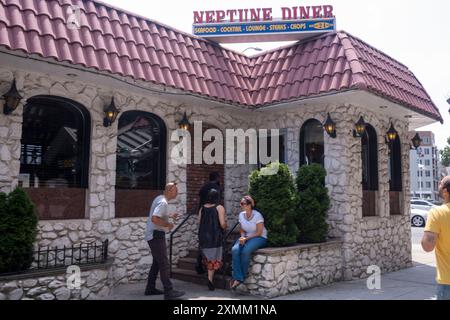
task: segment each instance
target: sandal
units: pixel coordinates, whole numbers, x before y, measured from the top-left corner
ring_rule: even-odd
[[[242,282],[238,280],[233,280],[233,278],[230,282],[230,288],[231,290],[235,290],[238,286],[242,284]]]

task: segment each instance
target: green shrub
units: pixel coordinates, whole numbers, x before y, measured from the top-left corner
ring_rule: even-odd
[[[308,166],[303,166],[298,169],[296,180],[297,190],[295,218],[296,224],[300,232],[298,240],[301,243],[314,243],[323,242],[327,239],[328,225],[326,220],[327,212],[330,207],[330,200],[328,194],[328,190],[325,186],[325,181],[326,171],[320,164],[313,164]]]
[[[24,190],[17,187],[14,191],[8,194],[0,193],[0,273],[13,272],[29,269],[33,260],[33,247],[37,233],[37,224],[38,220],[35,211],[35,207]]]
[[[295,204],[295,187],[293,179],[288,167],[285,164],[273,163],[264,168],[252,172],[249,179],[249,193],[255,201],[257,210],[263,214],[265,221],[265,226],[268,231],[268,245],[276,247],[295,244],[298,234],[298,230],[295,225],[293,212]],[[266,175],[267,170],[274,170],[278,164],[279,166],[277,173],[272,175]]]

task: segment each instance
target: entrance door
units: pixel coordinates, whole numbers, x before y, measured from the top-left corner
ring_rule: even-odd
[[[199,204],[199,192],[204,183],[209,182],[209,174],[214,171],[217,171],[220,175],[220,182],[222,197],[223,201],[224,189],[224,173],[225,173],[223,164],[214,164],[210,165],[203,162],[202,164],[191,164],[187,165],[187,213],[191,213],[197,209]],[[193,142],[194,140],[193,129],[191,126],[190,132],[192,139],[191,149],[192,159],[193,159],[194,146]],[[203,133],[208,129],[216,128],[216,127],[203,123]],[[207,141],[204,141],[202,147],[202,152],[211,142]]]

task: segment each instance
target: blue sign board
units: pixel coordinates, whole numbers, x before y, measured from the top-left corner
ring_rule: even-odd
[[[269,41],[274,41],[274,35],[284,35],[278,38],[283,41],[289,39],[297,40],[297,37],[290,37],[289,35],[307,34],[328,32],[336,30],[335,18],[331,18],[329,19],[301,20],[293,21],[277,21],[261,22],[239,23],[202,24],[197,24],[193,25],[193,34],[200,37],[216,39],[217,41],[221,37],[234,37],[245,36],[247,42],[253,36],[257,36],[253,40],[263,41],[266,39]],[[236,41],[222,41],[225,42],[241,42],[235,37]],[[260,37],[262,36],[269,36],[267,37]]]

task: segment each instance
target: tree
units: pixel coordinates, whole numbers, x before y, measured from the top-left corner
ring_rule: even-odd
[[[256,209],[263,214],[265,221],[265,226],[268,231],[268,242],[270,246],[279,247],[295,244],[298,234],[298,230],[294,222],[295,188],[293,179],[288,167],[284,164],[276,163],[270,164],[264,168],[251,172],[250,179],[249,193],[255,201]],[[277,172],[274,174],[267,174],[267,170]],[[278,170],[273,170],[278,167]]]
[[[297,173],[296,182],[298,195],[297,197],[295,222],[300,232],[298,240],[301,243],[317,243],[326,241],[328,229],[328,224],[326,220],[328,210],[330,207],[330,199],[328,195],[328,190],[325,186],[325,181],[326,171],[320,164],[314,164],[300,167]]]
[[[440,150],[441,160],[441,164],[445,167],[449,167],[450,165],[450,136],[447,140],[447,144],[449,144],[442,150]]]
[[[35,211],[35,207],[24,190],[17,187],[14,191],[8,194],[0,193],[0,273],[14,272],[29,269],[33,260],[33,247],[37,233],[37,226],[38,220]]]

